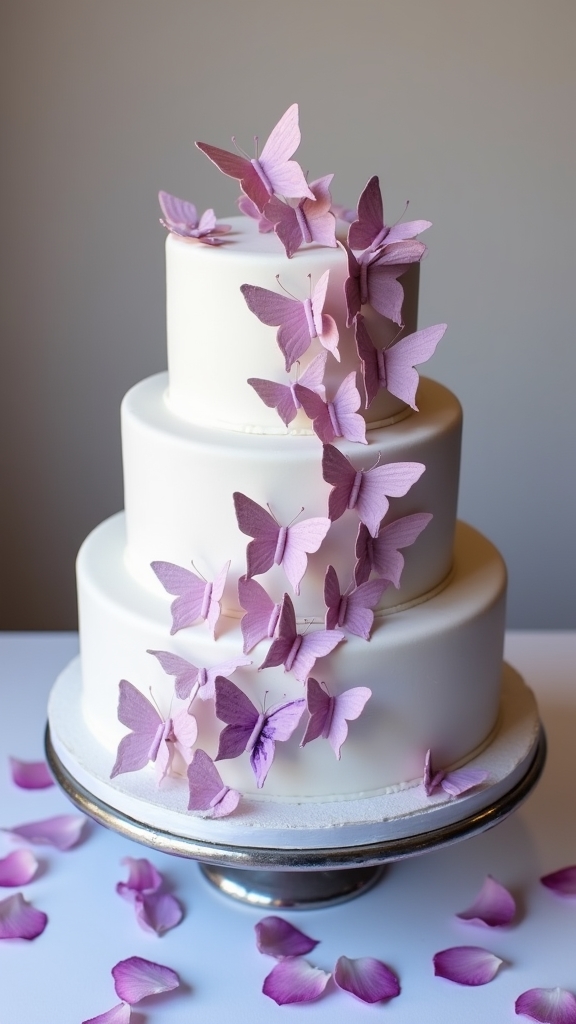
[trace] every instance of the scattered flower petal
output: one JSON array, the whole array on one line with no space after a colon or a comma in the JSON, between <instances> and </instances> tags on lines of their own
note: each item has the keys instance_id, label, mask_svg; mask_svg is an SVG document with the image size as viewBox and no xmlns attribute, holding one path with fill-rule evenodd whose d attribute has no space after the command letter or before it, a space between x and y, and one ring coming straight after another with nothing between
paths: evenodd
<instances>
[{"instance_id":1,"label":"scattered flower petal","mask_svg":"<svg viewBox=\"0 0 576 1024\"><path fill-rule=\"evenodd\" d=\"M13 757L9 757L10 766L12 781L21 788L26 789L43 789L54 785L54 781L50 773L47 765L44 761L36 762L32 762L22 761Z\"/></svg>"},{"instance_id":2,"label":"scattered flower petal","mask_svg":"<svg viewBox=\"0 0 576 1024\"><path fill-rule=\"evenodd\" d=\"M143 929L161 936L167 931L179 924L183 916L182 908L176 898L170 894L153 893L148 895L135 894L134 903L137 921Z\"/></svg>"},{"instance_id":3,"label":"scattered flower petal","mask_svg":"<svg viewBox=\"0 0 576 1024\"><path fill-rule=\"evenodd\" d=\"M499 927L510 924L516 911L515 901L507 889L490 876L488 876L473 904L466 910L456 915L460 919L477 924L481 924L491 927Z\"/></svg>"},{"instance_id":4,"label":"scattered flower petal","mask_svg":"<svg viewBox=\"0 0 576 1024\"><path fill-rule=\"evenodd\" d=\"M323 993L331 974L311 966L308 962L297 957L289 957L280 961L265 979L262 991L279 1005L294 1003L308 1002L318 999Z\"/></svg>"},{"instance_id":5,"label":"scattered flower petal","mask_svg":"<svg viewBox=\"0 0 576 1024\"><path fill-rule=\"evenodd\" d=\"M11 853L4 858L0 860L0 886L18 886L27 884L34 876L38 868L38 862L31 851L24 849L20 849Z\"/></svg>"},{"instance_id":6,"label":"scattered flower petal","mask_svg":"<svg viewBox=\"0 0 576 1024\"><path fill-rule=\"evenodd\" d=\"M558 987L551 989L537 988L531 989L521 994L515 1002L515 1012L519 1015L524 1015L543 1024L576 1024L576 998L571 992Z\"/></svg>"},{"instance_id":7,"label":"scattered flower petal","mask_svg":"<svg viewBox=\"0 0 576 1024\"><path fill-rule=\"evenodd\" d=\"M178 974L170 968L147 960L143 958L135 956L119 962L112 969L116 992L119 998L132 1005L151 995L158 994L172 990L178 987L180 983Z\"/></svg>"},{"instance_id":8,"label":"scattered flower petal","mask_svg":"<svg viewBox=\"0 0 576 1024\"><path fill-rule=\"evenodd\" d=\"M124 895L124 890L129 890L145 894L154 893L159 889L162 883L162 876L154 866L145 858L140 858L124 857L122 863L128 865L129 869L129 876L127 882L117 884L116 890L120 895Z\"/></svg>"},{"instance_id":9,"label":"scattered flower petal","mask_svg":"<svg viewBox=\"0 0 576 1024\"><path fill-rule=\"evenodd\" d=\"M81 1023L84 1024L129 1024L131 1016L131 1009L129 1005L123 1002L102 1014Z\"/></svg>"},{"instance_id":10,"label":"scattered flower petal","mask_svg":"<svg viewBox=\"0 0 576 1024\"><path fill-rule=\"evenodd\" d=\"M576 896L576 864L559 870L542 877L540 880L543 885L558 895L565 896Z\"/></svg>"},{"instance_id":11,"label":"scattered flower petal","mask_svg":"<svg viewBox=\"0 0 576 1024\"><path fill-rule=\"evenodd\" d=\"M68 850L78 842L86 819L82 816L74 815L60 815L33 823L29 823L2 830L18 836L34 844L54 846L61 850Z\"/></svg>"},{"instance_id":12,"label":"scattered flower petal","mask_svg":"<svg viewBox=\"0 0 576 1024\"><path fill-rule=\"evenodd\" d=\"M444 978L461 985L474 986L484 985L493 979L503 961L488 950L474 946L460 946L443 950L434 955L433 961L435 975Z\"/></svg>"},{"instance_id":13,"label":"scattered flower petal","mask_svg":"<svg viewBox=\"0 0 576 1024\"><path fill-rule=\"evenodd\" d=\"M45 913L34 908L26 901L20 892L0 901L0 939L19 938L31 940L42 934L46 926L48 919Z\"/></svg>"},{"instance_id":14,"label":"scattered flower petal","mask_svg":"<svg viewBox=\"0 0 576 1024\"><path fill-rule=\"evenodd\" d=\"M315 948L319 940L315 940L309 937L288 922L279 917L271 915L264 918L255 925L257 947L260 952L280 959L306 954Z\"/></svg>"},{"instance_id":15,"label":"scattered flower petal","mask_svg":"<svg viewBox=\"0 0 576 1024\"><path fill-rule=\"evenodd\" d=\"M349 992L357 998L367 1003L375 1003L398 996L400 992L400 985L397 977L383 962L371 957L364 957L356 959L350 959L342 955L337 961L334 973L334 980L338 987Z\"/></svg>"}]
</instances>

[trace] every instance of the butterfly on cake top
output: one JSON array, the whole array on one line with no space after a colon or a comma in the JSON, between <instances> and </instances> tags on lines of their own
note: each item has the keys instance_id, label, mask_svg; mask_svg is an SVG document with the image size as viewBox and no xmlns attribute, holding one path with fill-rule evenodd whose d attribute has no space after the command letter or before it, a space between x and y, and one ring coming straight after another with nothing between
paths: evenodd
<instances>
[{"instance_id":1,"label":"butterfly on cake top","mask_svg":"<svg viewBox=\"0 0 576 1024\"><path fill-rule=\"evenodd\" d=\"M288 433L295 418L307 418L309 426L298 433L317 436L317 477L329 485L325 516L306 516L306 495L295 495L294 518L284 526L274 511L274 493L268 494L267 509L247 493L229 494L239 531L248 537L245 567L232 569L241 610L239 651L231 658L218 658L218 621L233 600L225 595L230 564L208 567L211 580L184 566L157 559L150 567L172 600L166 638L187 629L208 629L215 647L211 666L199 667L175 651L149 649L161 670L174 680L172 694L163 693L167 717L132 682L120 681L118 719L130 731L121 739L111 777L155 765L159 783L168 775L188 778L188 811L215 818L242 812L241 794L225 782L214 762L247 756L259 790L272 769L277 744L290 741L307 711L300 747L326 738L345 772L345 739L370 702L371 690L363 685L344 689L337 679L337 653L326 676L321 663L348 639L369 642L384 591L400 586L405 550L414 544L433 516L424 509L399 517L389 513L390 500L408 494L426 468L416 461L381 464L370 455L370 433L364 413L383 389L416 411L417 366L431 358L447 326L441 323L405 336L402 332L403 274L427 253L418 237L431 223L420 219L386 225L379 179L371 176L354 211L332 203L330 173L309 181L294 156L301 140L297 104L291 105L260 148L256 137L254 157L197 141L197 148L240 186L239 210L257 222L259 233L274 232L289 261L306 246L344 249L348 273L343 289L348 323L354 338L339 380L341 339L330 306L330 271L301 279L296 295L287 292L278 273L276 289L266 289L247 281L239 289L250 312L270 329L270 344L278 349L278 379L238 379L238 388L251 387L261 401L276 412ZM234 232L209 209L199 217L194 203L160 191L161 224L187 244L224 249L234 243ZM267 709L228 677L252 664L251 651L260 663L257 670L283 669L287 697ZM356 545L347 554L347 577L341 580L322 547L335 522L345 515L358 518ZM314 559L314 575L324 579L325 622L298 617L300 586L310 570L309 556ZM202 701L202 716L222 723L216 748L207 753L214 731L203 737L194 712L196 700ZM369 332L378 320L398 327L390 345L376 345ZM267 574L280 567L295 595L270 593ZM363 458L349 457L337 446L339 441L362 445ZM190 537L190 558L201 538ZM437 773L427 787L440 786ZM331 371L329 382L325 379L328 359Z\"/></svg>"}]
</instances>

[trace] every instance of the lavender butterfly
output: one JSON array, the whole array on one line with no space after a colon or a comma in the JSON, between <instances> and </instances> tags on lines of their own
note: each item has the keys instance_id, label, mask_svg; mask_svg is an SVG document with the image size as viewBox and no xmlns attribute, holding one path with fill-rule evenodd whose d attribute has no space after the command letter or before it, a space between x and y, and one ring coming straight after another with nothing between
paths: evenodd
<instances>
[{"instance_id":1,"label":"lavender butterfly","mask_svg":"<svg viewBox=\"0 0 576 1024\"><path fill-rule=\"evenodd\" d=\"M373 610L380 600L388 584L387 580L379 579L366 582L342 594L336 572L333 566L329 565L325 574L324 589L324 598L327 609L325 624L327 629L331 630L340 627L368 641L374 618Z\"/></svg>"},{"instance_id":2,"label":"lavender butterfly","mask_svg":"<svg viewBox=\"0 0 576 1024\"><path fill-rule=\"evenodd\" d=\"M368 580L372 571L392 584L398 589L405 559L399 550L412 545L433 517L431 513L415 513L400 518L380 527L376 537L372 537L364 523L360 525L356 542L356 551L355 582L358 587Z\"/></svg>"},{"instance_id":3,"label":"lavender butterfly","mask_svg":"<svg viewBox=\"0 0 576 1024\"><path fill-rule=\"evenodd\" d=\"M345 294L348 313L347 326L351 326L355 317L363 305L369 304L379 313L399 325L402 323L402 308L404 293L402 286L397 279L406 272L410 264L420 261L426 251L426 245L413 239L391 243L375 251L368 249L357 258L351 249L347 250L348 255L349 275L345 283Z\"/></svg>"},{"instance_id":4,"label":"lavender butterfly","mask_svg":"<svg viewBox=\"0 0 576 1024\"><path fill-rule=\"evenodd\" d=\"M274 757L276 742L288 740L298 724L307 702L302 698L275 705L267 711L259 712L246 695L233 683L223 677L217 677L215 687L215 707L217 717L227 724L220 734L216 760L235 758L246 750L250 755L250 762L259 789L263 786Z\"/></svg>"},{"instance_id":5,"label":"lavender butterfly","mask_svg":"<svg viewBox=\"0 0 576 1024\"><path fill-rule=\"evenodd\" d=\"M167 230L184 238L195 239L208 245L219 245L223 242L218 236L227 234L231 230L231 226L226 224L218 224L213 209L207 209L199 219L194 203L180 199L164 191L160 191L158 197L164 217L160 222Z\"/></svg>"},{"instance_id":6,"label":"lavender butterfly","mask_svg":"<svg viewBox=\"0 0 576 1024\"><path fill-rule=\"evenodd\" d=\"M368 687L354 687L335 697L329 694L324 683L320 683L312 677L307 680L307 705L310 716L303 739L300 744L301 748L318 737L326 737L339 761L341 757L341 748L349 732L347 722L359 718L372 692Z\"/></svg>"},{"instance_id":7,"label":"lavender butterfly","mask_svg":"<svg viewBox=\"0 0 576 1024\"><path fill-rule=\"evenodd\" d=\"M249 308L263 324L278 327L277 341L285 359L285 366L287 373L292 366L308 349L313 339L317 339L339 361L338 343L339 337L336 323L330 315L322 313L329 279L329 270L320 277L309 298L301 300L250 284L243 284L240 289Z\"/></svg>"},{"instance_id":8,"label":"lavender butterfly","mask_svg":"<svg viewBox=\"0 0 576 1024\"><path fill-rule=\"evenodd\" d=\"M325 392L323 381L327 356L327 352L321 352L311 360L296 382L287 385L259 378L249 378L247 382L252 386L262 400L268 407L276 409L280 417L287 427L295 417L301 404L296 392L296 386L303 386L312 393L323 396Z\"/></svg>"},{"instance_id":9,"label":"lavender butterfly","mask_svg":"<svg viewBox=\"0 0 576 1024\"><path fill-rule=\"evenodd\" d=\"M247 578L267 572L274 564L281 565L296 594L300 593L300 582L306 570L307 564L307 554L316 552L324 539L331 524L329 519L322 517L311 518L285 527L280 526L269 512L240 492L234 492L233 497L239 529L245 534L254 538L247 546Z\"/></svg>"},{"instance_id":10,"label":"lavender butterfly","mask_svg":"<svg viewBox=\"0 0 576 1024\"><path fill-rule=\"evenodd\" d=\"M383 202L378 177L374 175L368 182L359 198L357 217L350 226L348 237L348 243L350 248L358 250L370 249L375 250L384 244L411 239L431 226L431 222L423 220L411 221L397 224L389 227L384 224Z\"/></svg>"},{"instance_id":11,"label":"lavender butterfly","mask_svg":"<svg viewBox=\"0 0 576 1024\"><path fill-rule=\"evenodd\" d=\"M297 202L283 202L275 197L270 200L265 209L266 218L274 224L274 230L285 248L287 255L290 259L302 244L315 242L322 246L337 247L335 232L335 219L331 209L331 198L329 186L334 175L330 174L310 183L310 189L315 199L302 198Z\"/></svg>"},{"instance_id":12,"label":"lavender butterfly","mask_svg":"<svg viewBox=\"0 0 576 1024\"><path fill-rule=\"evenodd\" d=\"M361 398L356 385L356 372L352 371L341 383L332 401L327 402L319 395L299 381L294 386L295 396L313 422L314 431L323 443L329 443L339 437L344 437L350 441L366 444L366 424L362 416L357 412L361 404Z\"/></svg>"},{"instance_id":13,"label":"lavender butterfly","mask_svg":"<svg viewBox=\"0 0 576 1024\"><path fill-rule=\"evenodd\" d=\"M380 349L375 346L365 325L364 317L359 312L355 318L355 335L358 354L362 362L362 368L366 397L366 408L368 408L382 387L418 411L415 399L419 380L419 376L414 366L427 361L434 353L447 328L446 323L432 326L403 337L388 348Z\"/></svg>"},{"instance_id":14,"label":"lavender butterfly","mask_svg":"<svg viewBox=\"0 0 576 1024\"><path fill-rule=\"evenodd\" d=\"M423 781L423 785L427 796L431 796L439 789L443 789L449 796L456 797L484 782L488 776L488 772L480 769L462 768L452 772L433 771L431 763L431 753L428 749L425 759L425 765Z\"/></svg>"},{"instance_id":15,"label":"lavender butterfly","mask_svg":"<svg viewBox=\"0 0 576 1024\"><path fill-rule=\"evenodd\" d=\"M152 703L132 684L126 680L121 680L119 686L118 720L131 731L120 741L115 762L110 777L139 770L151 761L155 763L159 782L170 772L175 749L188 762L192 755L191 749L197 737L197 721L185 708L178 711L176 715L163 719Z\"/></svg>"},{"instance_id":16,"label":"lavender butterfly","mask_svg":"<svg viewBox=\"0 0 576 1024\"><path fill-rule=\"evenodd\" d=\"M208 811L207 816L216 818L226 816L235 810L242 795L238 791L225 785L211 758L201 749L197 749L188 767L187 774L189 785L189 795L188 810Z\"/></svg>"},{"instance_id":17,"label":"lavender butterfly","mask_svg":"<svg viewBox=\"0 0 576 1024\"><path fill-rule=\"evenodd\" d=\"M252 159L197 141L196 145L226 175L239 180L241 189L255 204L261 213L273 194L297 198L304 196L314 200L313 194L308 186L304 175L298 163L290 159L298 147L301 137L298 120L298 104L292 104L273 129L259 156Z\"/></svg>"},{"instance_id":18,"label":"lavender butterfly","mask_svg":"<svg viewBox=\"0 0 576 1024\"><path fill-rule=\"evenodd\" d=\"M251 664L251 660L243 655L239 655L231 659L208 668L198 667L181 657L166 651L156 650L150 650L146 652L155 656L166 673L175 677L175 693L178 698L183 700L190 699L190 705L197 695L204 701L214 697L214 685L216 676L232 674L238 667Z\"/></svg>"},{"instance_id":19,"label":"lavender butterfly","mask_svg":"<svg viewBox=\"0 0 576 1024\"><path fill-rule=\"evenodd\" d=\"M241 195L237 200L237 204L242 214L255 220L258 222L259 233L271 233L274 229L274 224L268 219L264 213L261 213L255 203L247 195Z\"/></svg>"},{"instance_id":20,"label":"lavender butterfly","mask_svg":"<svg viewBox=\"0 0 576 1024\"><path fill-rule=\"evenodd\" d=\"M346 510L355 508L361 520L367 527L372 537L376 537L382 520L389 506L388 497L404 496L425 470L425 466L421 463L409 462L390 463L382 466L377 465L368 470L357 470L346 457L334 445L324 444L322 465L324 480L334 485L329 497L329 516L332 521L337 520Z\"/></svg>"},{"instance_id":21,"label":"lavender butterfly","mask_svg":"<svg viewBox=\"0 0 576 1024\"><path fill-rule=\"evenodd\" d=\"M260 641L267 638L272 639L276 632L280 613L281 605L272 601L264 589L256 580L244 576L239 578L238 585L238 592L239 602L245 613L241 621L241 628L244 640L243 650L245 654L252 650Z\"/></svg>"},{"instance_id":22,"label":"lavender butterfly","mask_svg":"<svg viewBox=\"0 0 576 1024\"><path fill-rule=\"evenodd\" d=\"M285 594L283 599L278 626L278 635L273 641L259 670L283 664L286 672L291 671L300 682L305 682L317 659L328 655L346 636L339 630L315 630L301 634L297 632L294 607L289 595Z\"/></svg>"},{"instance_id":23,"label":"lavender butterfly","mask_svg":"<svg viewBox=\"0 0 576 1024\"><path fill-rule=\"evenodd\" d=\"M151 563L151 567L166 591L172 595L176 595L176 600L171 603L171 610L173 621L170 632L172 636L181 629L191 625L200 619L206 620L213 635L221 610L220 604L230 564L229 560L224 566L213 582L206 581L189 570L168 562L156 561Z\"/></svg>"}]
</instances>

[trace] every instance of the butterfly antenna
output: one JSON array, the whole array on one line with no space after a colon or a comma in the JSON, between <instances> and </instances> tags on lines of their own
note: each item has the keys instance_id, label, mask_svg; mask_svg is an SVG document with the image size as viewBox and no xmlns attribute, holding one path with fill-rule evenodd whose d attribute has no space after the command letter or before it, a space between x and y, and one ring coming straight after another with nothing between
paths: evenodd
<instances>
[{"instance_id":1,"label":"butterfly antenna","mask_svg":"<svg viewBox=\"0 0 576 1024\"><path fill-rule=\"evenodd\" d=\"M277 519L273 512L271 507L269 503L267 501L267 507L272 517L278 526L280 527L280 524L279 524Z\"/></svg>"},{"instance_id":2,"label":"butterfly antenna","mask_svg":"<svg viewBox=\"0 0 576 1024\"><path fill-rule=\"evenodd\" d=\"M393 347L403 332L405 325L401 324L398 328L397 332L389 343L384 346L384 352Z\"/></svg>"},{"instance_id":3,"label":"butterfly antenna","mask_svg":"<svg viewBox=\"0 0 576 1024\"><path fill-rule=\"evenodd\" d=\"M151 700L159 714L162 719L164 719L164 717L152 692L152 688L150 685L149 689ZM169 714L168 717L170 717Z\"/></svg>"},{"instance_id":4,"label":"butterfly antenna","mask_svg":"<svg viewBox=\"0 0 576 1024\"><path fill-rule=\"evenodd\" d=\"M254 136L255 158L257 161L259 157L259 138L258 136Z\"/></svg>"},{"instance_id":5,"label":"butterfly antenna","mask_svg":"<svg viewBox=\"0 0 576 1024\"><path fill-rule=\"evenodd\" d=\"M191 564L194 569L204 581L204 582L208 582L204 576L201 572L196 566L192 559Z\"/></svg>"},{"instance_id":6,"label":"butterfly antenna","mask_svg":"<svg viewBox=\"0 0 576 1024\"><path fill-rule=\"evenodd\" d=\"M402 219L405 215L408 209L410 200L406 200L404 209L400 216L398 217L393 226L396 226Z\"/></svg>"},{"instance_id":7,"label":"butterfly antenna","mask_svg":"<svg viewBox=\"0 0 576 1024\"><path fill-rule=\"evenodd\" d=\"M288 528L297 520L304 510L304 505L300 510L290 523L289 523L287 528Z\"/></svg>"},{"instance_id":8,"label":"butterfly antenna","mask_svg":"<svg viewBox=\"0 0 576 1024\"><path fill-rule=\"evenodd\" d=\"M295 299L298 301L295 296L286 289L282 284L280 280L280 276L278 273L275 278L282 289L290 298Z\"/></svg>"},{"instance_id":9,"label":"butterfly antenna","mask_svg":"<svg viewBox=\"0 0 576 1024\"><path fill-rule=\"evenodd\" d=\"M249 161L251 159L245 151L237 144L236 137L232 135L231 140L235 148L238 152L242 156Z\"/></svg>"}]
</instances>

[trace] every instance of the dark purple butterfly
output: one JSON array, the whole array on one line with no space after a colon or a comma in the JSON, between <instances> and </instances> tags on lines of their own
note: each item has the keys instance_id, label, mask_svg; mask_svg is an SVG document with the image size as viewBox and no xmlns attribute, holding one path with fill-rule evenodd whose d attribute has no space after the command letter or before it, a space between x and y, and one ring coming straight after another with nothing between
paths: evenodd
<instances>
[{"instance_id":1,"label":"dark purple butterfly","mask_svg":"<svg viewBox=\"0 0 576 1024\"><path fill-rule=\"evenodd\" d=\"M388 348L380 349L375 346L366 328L363 315L358 313L355 318L355 334L358 353L361 360L366 397L366 408L368 408L380 389L384 388L417 411L415 400L419 379L415 366L428 360L433 354L446 329L447 324L439 324L403 337Z\"/></svg>"},{"instance_id":2,"label":"dark purple butterfly","mask_svg":"<svg viewBox=\"0 0 576 1024\"><path fill-rule=\"evenodd\" d=\"M231 226L226 224L218 224L213 209L208 209L198 218L197 210L193 203L178 198L164 191L159 191L159 201L164 217L160 222L167 230L184 238L195 239L208 245L220 245L222 241L218 236L226 234L231 230Z\"/></svg>"},{"instance_id":3,"label":"dark purple butterfly","mask_svg":"<svg viewBox=\"0 0 576 1024\"><path fill-rule=\"evenodd\" d=\"M331 198L329 186L334 175L330 174L310 183L310 189L314 196L314 201L304 197L297 202L284 202L275 197L270 200L265 209L265 215L274 225L274 229L285 248L287 255L290 259L303 243L315 242L322 246L337 247L335 232L335 219L331 209Z\"/></svg>"},{"instance_id":4,"label":"dark purple butterfly","mask_svg":"<svg viewBox=\"0 0 576 1024\"><path fill-rule=\"evenodd\" d=\"M281 607L277 637L273 640L265 659L259 670L283 664L286 672L291 671L300 682L305 682L317 659L326 656L346 637L340 630L316 630L301 634L297 632L295 611L289 595L285 593Z\"/></svg>"},{"instance_id":5,"label":"dark purple butterfly","mask_svg":"<svg viewBox=\"0 0 576 1024\"><path fill-rule=\"evenodd\" d=\"M274 226L264 213L261 213L255 203L247 195L242 195L237 199L237 204L242 214L255 220L258 222L259 233L269 233L274 230Z\"/></svg>"},{"instance_id":6,"label":"dark purple butterfly","mask_svg":"<svg viewBox=\"0 0 576 1024\"><path fill-rule=\"evenodd\" d=\"M189 570L168 562L156 561L151 563L151 567L167 592L176 596L176 600L172 602L171 607L173 622L170 634L174 634L181 629L191 625L200 619L207 621L213 635L221 610L220 604L230 564L229 560L213 582L205 581Z\"/></svg>"},{"instance_id":7,"label":"dark purple butterfly","mask_svg":"<svg viewBox=\"0 0 576 1024\"><path fill-rule=\"evenodd\" d=\"M348 255L349 275L345 283L345 292L348 314L347 326L351 326L356 315L360 312L363 305L369 304L378 312L399 325L403 322L401 317L404 292L398 278L407 271L409 265L420 261L426 251L426 246L415 239L390 243L375 251L366 250L357 258L351 249L347 250Z\"/></svg>"},{"instance_id":8,"label":"dark purple butterfly","mask_svg":"<svg viewBox=\"0 0 576 1024\"><path fill-rule=\"evenodd\" d=\"M431 763L431 753L428 749L426 756L423 783L427 797L432 795L439 789L443 789L449 796L456 797L484 782L488 776L488 772L481 769L463 768L450 772L438 771L434 773Z\"/></svg>"},{"instance_id":9,"label":"dark purple butterfly","mask_svg":"<svg viewBox=\"0 0 576 1024\"><path fill-rule=\"evenodd\" d=\"M327 352L321 352L311 360L296 382L287 385L260 378L249 378L247 382L252 386L262 400L268 407L276 409L283 422L288 426L295 417L301 405L296 393L296 386L303 386L315 394L324 396L325 392L323 381L327 356Z\"/></svg>"},{"instance_id":10,"label":"dark purple butterfly","mask_svg":"<svg viewBox=\"0 0 576 1024\"><path fill-rule=\"evenodd\" d=\"M348 734L347 721L355 720L359 717L372 693L368 687L354 687L335 697L328 693L325 685L310 677L307 682L307 705L310 716L305 733L300 745L302 747L319 737L327 738L338 760L341 756L341 748Z\"/></svg>"},{"instance_id":11,"label":"dark purple butterfly","mask_svg":"<svg viewBox=\"0 0 576 1024\"><path fill-rule=\"evenodd\" d=\"M256 580L242 576L238 582L238 592L239 602L245 613L241 621L241 628L244 640L244 653L246 654L250 651L262 640L266 638L272 639L276 632L280 613L281 605L272 601L264 589Z\"/></svg>"},{"instance_id":12,"label":"dark purple butterfly","mask_svg":"<svg viewBox=\"0 0 576 1024\"><path fill-rule=\"evenodd\" d=\"M333 485L329 498L329 516L332 522L338 520L347 509L355 508L361 520L366 525L373 538L377 536L381 522L389 506L388 497L399 497L405 495L426 469L422 463L408 462L391 463L366 470L357 470L347 458L333 445L324 444L322 465L324 480Z\"/></svg>"},{"instance_id":13,"label":"dark purple butterfly","mask_svg":"<svg viewBox=\"0 0 576 1024\"><path fill-rule=\"evenodd\" d=\"M356 372L352 371L341 383L332 401L328 402L298 381L294 387L295 396L313 422L314 431L323 443L328 443L339 437L344 437L353 442L366 443L366 424L362 416L357 412L361 404L361 398L356 385Z\"/></svg>"},{"instance_id":14,"label":"dark purple butterfly","mask_svg":"<svg viewBox=\"0 0 576 1024\"><path fill-rule=\"evenodd\" d=\"M188 762L192 756L191 748L196 740L198 730L196 720L185 707L175 715L164 720L152 703L132 684L126 680L121 680L119 686L118 718L121 723L131 730L120 742L110 778L129 772L138 771L151 761L155 763L160 782L170 770L175 749Z\"/></svg>"},{"instance_id":15,"label":"dark purple butterfly","mask_svg":"<svg viewBox=\"0 0 576 1024\"><path fill-rule=\"evenodd\" d=\"M365 582L342 595L335 568L331 565L327 568L324 584L324 598L327 609L325 624L328 631L340 627L368 641L374 618L374 610L388 584L383 578Z\"/></svg>"},{"instance_id":16,"label":"dark purple butterfly","mask_svg":"<svg viewBox=\"0 0 576 1024\"><path fill-rule=\"evenodd\" d=\"M404 564L404 558L400 550L413 544L433 517L431 513L414 513L400 518L380 527L377 537L372 537L364 523L360 525L356 542L356 552L355 581L358 586L367 581L372 571L382 578L390 582L398 589Z\"/></svg>"},{"instance_id":17,"label":"dark purple butterfly","mask_svg":"<svg viewBox=\"0 0 576 1024\"><path fill-rule=\"evenodd\" d=\"M246 695L234 684L224 677L217 677L215 685L215 707L217 717L227 724L220 734L216 760L234 758L246 751L250 754L250 762L259 789L263 786L274 757L276 742L288 740L298 725L306 704L304 698L294 700L275 705L267 711L259 712Z\"/></svg>"},{"instance_id":18,"label":"dark purple butterfly","mask_svg":"<svg viewBox=\"0 0 576 1024\"><path fill-rule=\"evenodd\" d=\"M166 651L148 649L147 653L154 655L166 673L175 677L175 693L178 698L184 700L190 698L190 703L198 696L203 700L214 698L214 684L216 676L232 674L238 667L251 664L251 660L243 655L238 656L208 668L198 667L181 657Z\"/></svg>"},{"instance_id":19,"label":"dark purple butterfly","mask_svg":"<svg viewBox=\"0 0 576 1024\"><path fill-rule=\"evenodd\" d=\"M187 774L189 785L189 796L188 809L206 811L210 817L223 817L233 812L236 808L241 796L239 792L225 785L211 758L201 749L197 749L188 767Z\"/></svg>"},{"instance_id":20,"label":"dark purple butterfly","mask_svg":"<svg viewBox=\"0 0 576 1024\"><path fill-rule=\"evenodd\" d=\"M301 137L298 120L298 104L292 104L273 129L259 156L251 160L237 153L233 153L201 142L196 142L196 146L225 174L238 180L243 191L262 212L273 194L296 198L304 196L315 199L298 163L290 159L298 147Z\"/></svg>"},{"instance_id":21,"label":"dark purple butterfly","mask_svg":"<svg viewBox=\"0 0 576 1024\"><path fill-rule=\"evenodd\" d=\"M431 226L431 222L420 220L401 223L389 227L384 224L383 202L378 177L374 175L368 182L359 198L357 217L350 226L348 237L348 243L351 249L362 250L370 248L374 250L385 244L413 238Z\"/></svg>"}]
</instances>

